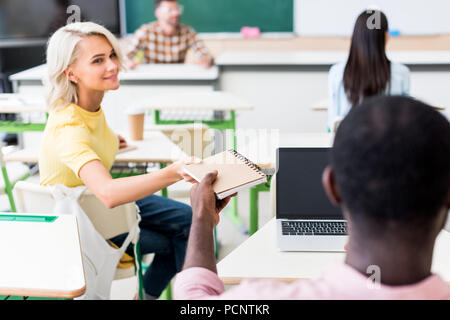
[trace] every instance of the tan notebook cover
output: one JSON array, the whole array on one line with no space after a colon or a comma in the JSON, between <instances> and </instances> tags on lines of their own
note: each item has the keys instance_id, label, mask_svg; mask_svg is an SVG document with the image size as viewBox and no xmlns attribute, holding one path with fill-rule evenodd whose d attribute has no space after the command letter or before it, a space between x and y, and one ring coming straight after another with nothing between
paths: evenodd
<instances>
[{"instance_id":1,"label":"tan notebook cover","mask_svg":"<svg viewBox=\"0 0 450 320\"><path fill-rule=\"evenodd\" d=\"M217 170L218 174L216 181L214 183L213 188L219 199L222 199L229 195L234 193L241 189L262 183L267 181L266 175L252 162L234 150L228 150L207 158L200 164L196 164L186 165L185 171L195 179L200 182L208 173Z\"/></svg>"}]
</instances>

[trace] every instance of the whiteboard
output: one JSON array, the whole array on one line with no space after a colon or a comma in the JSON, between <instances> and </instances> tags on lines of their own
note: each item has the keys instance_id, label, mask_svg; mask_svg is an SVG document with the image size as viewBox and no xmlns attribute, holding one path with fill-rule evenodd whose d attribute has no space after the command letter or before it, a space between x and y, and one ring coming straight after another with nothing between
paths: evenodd
<instances>
[{"instance_id":1,"label":"whiteboard","mask_svg":"<svg viewBox=\"0 0 450 320\"><path fill-rule=\"evenodd\" d=\"M370 7L377 7L385 13L388 19L390 30L398 30L401 35L432 35L437 34L450 33L450 0L295 0L295 6L294 10L295 18L295 32L302 36L350 36L353 30L354 24L358 15L363 11Z\"/></svg>"}]
</instances>

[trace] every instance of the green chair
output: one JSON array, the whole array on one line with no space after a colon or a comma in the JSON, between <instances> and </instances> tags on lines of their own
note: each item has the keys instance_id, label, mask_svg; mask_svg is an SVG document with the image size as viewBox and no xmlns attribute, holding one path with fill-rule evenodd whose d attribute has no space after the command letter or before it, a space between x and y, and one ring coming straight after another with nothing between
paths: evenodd
<instances>
[{"instance_id":1,"label":"green chair","mask_svg":"<svg viewBox=\"0 0 450 320\"><path fill-rule=\"evenodd\" d=\"M6 164L3 158L3 153L0 149L0 164L3 180L2 178L3 184L0 180L0 194L6 194L8 197L11 212L16 212L16 207L13 196L12 191L15 184L19 181L27 179L30 175L30 168L24 164L17 162L10 163Z\"/></svg>"}]
</instances>

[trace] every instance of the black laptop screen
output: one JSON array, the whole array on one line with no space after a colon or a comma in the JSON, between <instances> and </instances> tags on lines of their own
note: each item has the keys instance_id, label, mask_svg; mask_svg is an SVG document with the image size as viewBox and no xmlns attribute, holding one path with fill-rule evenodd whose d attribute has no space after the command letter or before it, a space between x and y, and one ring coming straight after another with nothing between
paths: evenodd
<instances>
[{"instance_id":1,"label":"black laptop screen","mask_svg":"<svg viewBox=\"0 0 450 320\"><path fill-rule=\"evenodd\" d=\"M298 219L343 219L341 211L339 207L333 205L327 197L322 184L322 174L324 169L329 162L329 154L330 148L279 148L277 152L276 196L277 218Z\"/></svg>"}]
</instances>

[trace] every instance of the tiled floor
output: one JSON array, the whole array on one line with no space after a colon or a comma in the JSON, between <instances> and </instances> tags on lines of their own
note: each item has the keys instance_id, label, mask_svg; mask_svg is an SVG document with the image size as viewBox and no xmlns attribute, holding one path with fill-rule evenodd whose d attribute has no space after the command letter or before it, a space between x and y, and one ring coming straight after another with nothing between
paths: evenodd
<instances>
[{"instance_id":1,"label":"tiled floor","mask_svg":"<svg viewBox=\"0 0 450 320\"><path fill-rule=\"evenodd\" d=\"M248 236L241 233L230 221L225 214L222 213L220 222L217 228L217 234L220 245L218 262L222 259L235 248L248 238ZM137 291L137 281L135 277L113 281L111 292L111 299L120 300L132 299ZM268 192L260 193L259 202L259 225L260 227L266 223L271 218L269 206L270 196ZM249 215L249 195L248 191L242 191L238 197L238 205L239 215L242 219L245 225L248 227ZM0 195L0 211L9 211L9 203L6 195ZM36 174L28 180L30 181L38 183L39 178ZM178 200L189 203L189 198L181 198L176 200Z\"/></svg>"}]
</instances>

